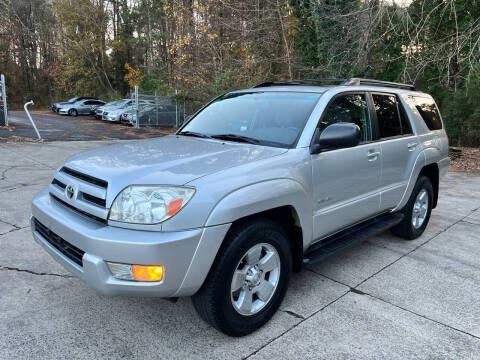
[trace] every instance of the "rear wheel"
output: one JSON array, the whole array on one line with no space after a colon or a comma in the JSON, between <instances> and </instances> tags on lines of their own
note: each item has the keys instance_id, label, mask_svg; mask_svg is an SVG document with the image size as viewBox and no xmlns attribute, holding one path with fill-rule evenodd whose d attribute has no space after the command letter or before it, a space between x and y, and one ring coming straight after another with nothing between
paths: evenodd
<instances>
[{"instance_id":1,"label":"rear wheel","mask_svg":"<svg viewBox=\"0 0 480 360\"><path fill-rule=\"evenodd\" d=\"M257 219L235 226L228 234L203 286L192 298L195 309L204 320L227 335L234 336L243 336L255 331L266 323L278 309L285 295L291 270L291 254L289 242L286 234L278 224L268 219Z\"/></svg>"},{"instance_id":2,"label":"rear wheel","mask_svg":"<svg viewBox=\"0 0 480 360\"><path fill-rule=\"evenodd\" d=\"M417 238L422 235L429 221L431 213L433 201L433 187L429 178L425 176L420 176L417 181L408 202L402 210L404 217L401 223L392 228L392 233L397 236L401 237L408 240L412 240Z\"/></svg>"},{"instance_id":3,"label":"rear wheel","mask_svg":"<svg viewBox=\"0 0 480 360\"><path fill-rule=\"evenodd\" d=\"M78 116L78 111L75 109L71 109L68 111L68 115L74 117Z\"/></svg>"}]
</instances>

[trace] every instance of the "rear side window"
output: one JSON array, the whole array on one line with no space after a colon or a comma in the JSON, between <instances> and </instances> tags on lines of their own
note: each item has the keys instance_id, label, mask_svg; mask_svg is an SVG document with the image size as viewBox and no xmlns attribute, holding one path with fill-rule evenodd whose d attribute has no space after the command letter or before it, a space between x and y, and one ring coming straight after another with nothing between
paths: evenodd
<instances>
[{"instance_id":1,"label":"rear side window","mask_svg":"<svg viewBox=\"0 0 480 360\"><path fill-rule=\"evenodd\" d=\"M428 98L418 97L414 97L415 106L418 111L423 119L425 123L430 130L437 130L442 129L442 124L438 110L433 100Z\"/></svg>"},{"instance_id":2,"label":"rear side window","mask_svg":"<svg viewBox=\"0 0 480 360\"><path fill-rule=\"evenodd\" d=\"M400 119L397 108L396 97L392 95L387 95L373 94L372 96L377 117L380 136L380 138L387 138L402 135L402 131Z\"/></svg>"},{"instance_id":3,"label":"rear side window","mask_svg":"<svg viewBox=\"0 0 480 360\"><path fill-rule=\"evenodd\" d=\"M328 107L318 126L321 132L328 126L334 123L345 122L353 123L359 126L361 131L361 141L368 141L372 140L371 135L371 129L365 96L362 94L350 94L338 96Z\"/></svg>"}]
</instances>

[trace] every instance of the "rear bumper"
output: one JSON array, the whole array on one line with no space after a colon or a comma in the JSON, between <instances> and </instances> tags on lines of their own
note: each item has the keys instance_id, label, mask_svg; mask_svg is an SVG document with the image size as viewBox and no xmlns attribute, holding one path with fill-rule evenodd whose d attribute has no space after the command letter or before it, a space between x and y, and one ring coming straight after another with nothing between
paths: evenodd
<instances>
[{"instance_id":1,"label":"rear bumper","mask_svg":"<svg viewBox=\"0 0 480 360\"><path fill-rule=\"evenodd\" d=\"M438 162L439 174L439 178L441 178L445 176L447 174L450 162L451 161L449 157L445 157L447 158L444 158Z\"/></svg>"},{"instance_id":2,"label":"rear bumper","mask_svg":"<svg viewBox=\"0 0 480 360\"><path fill-rule=\"evenodd\" d=\"M32 208L31 225L34 239L58 262L73 274L87 283L91 288L106 295L130 295L166 297L191 295L199 289L205 278L228 229L230 224L175 232L159 232L124 229L97 223L81 216L52 199L47 190L43 190L32 200ZM137 282L114 279L107 265L107 261L119 263L149 265L160 264L165 266L165 274L162 282ZM82 259L82 265L77 264L62 253L42 236L35 228L34 219L69 243L85 252Z\"/></svg>"}]
</instances>

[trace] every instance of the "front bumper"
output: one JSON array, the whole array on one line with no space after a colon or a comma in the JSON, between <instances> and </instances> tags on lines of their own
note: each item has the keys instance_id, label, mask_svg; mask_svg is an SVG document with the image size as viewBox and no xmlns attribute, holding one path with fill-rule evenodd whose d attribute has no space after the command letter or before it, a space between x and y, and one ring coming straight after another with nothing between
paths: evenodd
<instances>
[{"instance_id":1,"label":"front bumper","mask_svg":"<svg viewBox=\"0 0 480 360\"><path fill-rule=\"evenodd\" d=\"M118 122L120 118L120 116L118 115L111 114L113 115L107 114L109 115L103 115L102 119L106 121L114 122Z\"/></svg>"},{"instance_id":2,"label":"front bumper","mask_svg":"<svg viewBox=\"0 0 480 360\"><path fill-rule=\"evenodd\" d=\"M64 115L68 114L68 109L61 108L57 108L57 112L58 114L62 114Z\"/></svg>"},{"instance_id":3,"label":"front bumper","mask_svg":"<svg viewBox=\"0 0 480 360\"><path fill-rule=\"evenodd\" d=\"M32 201L31 225L34 239L58 262L73 274L84 281L92 288L106 295L130 295L168 297L192 295L200 288L207 274L230 224L175 232L160 232L133 230L114 227L92 221L63 206L52 198L46 189L38 194ZM165 274L162 282L141 282L118 280L113 277L108 268L106 261L119 263L149 265L160 264L165 266ZM77 264L54 247L35 229L34 219L71 244L85 252L82 259L82 266Z\"/></svg>"}]
</instances>

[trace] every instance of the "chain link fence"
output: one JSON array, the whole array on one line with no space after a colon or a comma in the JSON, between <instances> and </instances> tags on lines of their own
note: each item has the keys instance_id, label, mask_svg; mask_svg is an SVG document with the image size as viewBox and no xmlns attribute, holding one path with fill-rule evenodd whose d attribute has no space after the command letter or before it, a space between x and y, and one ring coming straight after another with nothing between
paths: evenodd
<instances>
[{"instance_id":1,"label":"chain link fence","mask_svg":"<svg viewBox=\"0 0 480 360\"><path fill-rule=\"evenodd\" d=\"M134 105L132 110L122 115L121 121L124 123L129 123L136 127L152 127L177 128L182 125L186 117L185 108L185 104L183 104L179 101L168 96L164 96L144 94L139 93L137 87L134 92L132 92L131 96Z\"/></svg>"}]
</instances>

